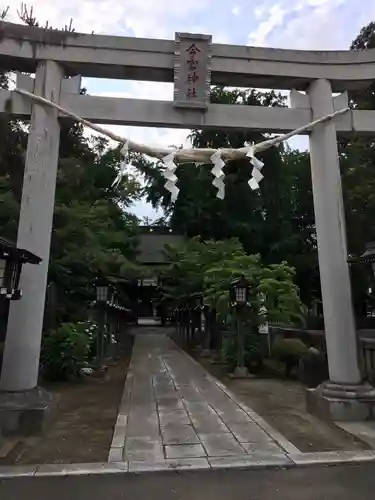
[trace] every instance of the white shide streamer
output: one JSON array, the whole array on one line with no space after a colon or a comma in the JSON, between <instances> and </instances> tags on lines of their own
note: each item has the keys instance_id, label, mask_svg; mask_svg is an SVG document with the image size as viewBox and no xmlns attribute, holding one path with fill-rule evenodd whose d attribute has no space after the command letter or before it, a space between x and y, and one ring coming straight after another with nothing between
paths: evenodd
<instances>
[{"instance_id":1,"label":"white shide streamer","mask_svg":"<svg viewBox=\"0 0 375 500\"><path fill-rule=\"evenodd\" d=\"M123 145L120 151L122 157L122 161L120 165L118 174L112 185L112 187L117 187L120 183L123 176L125 175L127 167L127 161L129 150L129 140L127 139L125 143Z\"/></svg>"},{"instance_id":2,"label":"white shide streamer","mask_svg":"<svg viewBox=\"0 0 375 500\"><path fill-rule=\"evenodd\" d=\"M166 190L171 193L171 201L174 202L176 201L179 193L179 188L175 185L178 179L174 172L176 171L177 165L173 162L176 154L175 150L164 157L162 160L165 166L163 173L163 175L167 181L164 186Z\"/></svg>"},{"instance_id":3,"label":"white shide streamer","mask_svg":"<svg viewBox=\"0 0 375 500\"><path fill-rule=\"evenodd\" d=\"M16 88L11 91L33 100L38 103L58 110L62 115L67 116L123 145L128 144L128 149L154 158L163 159L174 152L174 157L173 162L184 163L208 163L217 150L210 148L202 148L180 149L177 151L171 149L151 147L147 145L137 143L131 140L118 135L104 128L85 119L47 99L27 91L19 88ZM229 160L242 159L248 157L249 152L253 166L260 172L259 166L261 162L255 156L255 154L268 149L273 146L276 146L294 136L309 130L320 124L327 122L350 111L349 106L340 110L327 115L304 125L290 132L272 138L250 146L248 145L238 149L226 148L220 148L221 159L225 162ZM259 185L256 179L260 177L253 169L252 177L249 182L251 189L257 189ZM178 191L174 181L167 180L168 187L173 190L173 196L177 197L178 193L173 188L173 184Z\"/></svg>"},{"instance_id":4,"label":"white shide streamer","mask_svg":"<svg viewBox=\"0 0 375 500\"><path fill-rule=\"evenodd\" d=\"M225 162L221 158L221 152L219 148L210 158L211 162L215 165L214 166L211 171L215 178L212 183L217 189L216 197L220 199L224 199L225 193L225 188L224 179L225 175L222 169L224 168Z\"/></svg>"},{"instance_id":5,"label":"white shide streamer","mask_svg":"<svg viewBox=\"0 0 375 500\"><path fill-rule=\"evenodd\" d=\"M264 166L264 164L262 161L255 157L254 149L254 145L251 145L245 142L245 146L249 148L246 156L250 158L250 161L253 166L253 168L250 180L247 182L252 190L255 190L259 188L259 183L264 177L261 171Z\"/></svg>"}]
</instances>

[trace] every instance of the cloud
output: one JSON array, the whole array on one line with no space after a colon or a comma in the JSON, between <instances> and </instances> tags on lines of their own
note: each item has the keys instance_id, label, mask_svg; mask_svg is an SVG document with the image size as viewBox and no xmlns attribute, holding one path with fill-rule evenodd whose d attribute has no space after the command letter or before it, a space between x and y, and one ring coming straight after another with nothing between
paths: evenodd
<instances>
[{"instance_id":1,"label":"cloud","mask_svg":"<svg viewBox=\"0 0 375 500\"><path fill-rule=\"evenodd\" d=\"M117 2L113 0L83 0L79 3L75 0L34 0L25 2L29 10L33 6L34 15L43 24L48 20L51 25L60 27L69 22L70 18L73 18L76 31L104 33L113 34L131 30L135 36L159 37L160 32L169 36L192 20L204 17L204 12L214 6L214 0L190 0L184 3L182 8L180 3L173 0L141 0L127 0L123 2ZM17 7L12 5L8 17L12 22L18 22Z\"/></svg>"},{"instance_id":2,"label":"cloud","mask_svg":"<svg viewBox=\"0 0 375 500\"><path fill-rule=\"evenodd\" d=\"M254 13L256 18L262 18L266 17L266 19L260 22L257 28L249 34L249 45L265 45L267 38L274 29L278 26L282 26L284 19L287 10L283 9L279 4L274 4L268 10L258 7L254 9Z\"/></svg>"},{"instance_id":3,"label":"cloud","mask_svg":"<svg viewBox=\"0 0 375 500\"><path fill-rule=\"evenodd\" d=\"M265 14L266 10L264 6L258 6L254 8L254 11L255 19L258 20L262 19Z\"/></svg>"},{"instance_id":4,"label":"cloud","mask_svg":"<svg viewBox=\"0 0 375 500\"><path fill-rule=\"evenodd\" d=\"M181 27L184 22L184 17L188 15L198 15L206 6L206 0L190 0L184 4L182 9L180 3L173 0L127 0L119 3L113 0L85 0L78 2L74 0L32 0L32 2L25 2L29 9L32 4L34 11L34 15L43 25L48 19L50 26L59 27L69 24L70 19L73 18L75 30L79 32L115 34L125 33L140 37L152 37L156 38L171 37L174 24ZM9 13L9 20L18 23L17 8L12 6Z\"/></svg>"},{"instance_id":5,"label":"cloud","mask_svg":"<svg viewBox=\"0 0 375 500\"><path fill-rule=\"evenodd\" d=\"M271 44L277 42L278 47L288 48L324 50L343 48L347 48L347 31L343 33L343 30L338 27L346 22L340 22L341 13L340 8L345 2L345 0L309 0L306 5L302 8L300 4L289 10L289 18L285 25L281 33L274 33L274 37L269 40ZM337 29L333 29L336 25Z\"/></svg>"},{"instance_id":6,"label":"cloud","mask_svg":"<svg viewBox=\"0 0 375 500\"><path fill-rule=\"evenodd\" d=\"M259 21L257 26L248 34L248 44L254 45L292 49L313 50L330 50L347 49L363 25L367 24L375 13L374 3L360 3L355 0L279 0L278 4L266 0L254 9L255 18Z\"/></svg>"},{"instance_id":7,"label":"cloud","mask_svg":"<svg viewBox=\"0 0 375 500\"><path fill-rule=\"evenodd\" d=\"M157 147L166 147L178 146L190 147L191 142L186 139L191 130L181 129L158 128L123 126L113 126L107 125L104 127L119 135L127 137L136 142ZM94 86L95 80L87 79L84 84L90 94L112 97L133 98L156 100L173 100L173 83L131 82L125 82L126 90L122 91L113 91L104 89L98 92Z\"/></svg>"}]
</instances>

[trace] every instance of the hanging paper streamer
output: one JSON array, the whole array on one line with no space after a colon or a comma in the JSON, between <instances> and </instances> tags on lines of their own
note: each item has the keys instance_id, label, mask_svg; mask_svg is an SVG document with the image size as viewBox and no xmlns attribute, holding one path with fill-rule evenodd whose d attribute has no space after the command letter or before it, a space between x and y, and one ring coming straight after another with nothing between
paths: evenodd
<instances>
[{"instance_id":1,"label":"hanging paper streamer","mask_svg":"<svg viewBox=\"0 0 375 500\"><path fill-rule=\"evenodd\" d=\"M118 174L112 184L112 187L118 187L119 183L120 183L122 178L125 174L127 166L127 160L129 149L129 140L126 140L126 141L123 145L120 151L122 157L122 161L120 165Z\"/></svg>"},{"instance_id":2,"label":"hanging paper streamer","mask_svg":"<svg viewBox=\"0 0 375 500\"><path fill-rule=\"evenodd\" d=\"M264 165L264 163L255 157L254 152L254 145L250 145L249 143L245 143L245 146L248 147L248 151L245 155L250 158L250 161L253 166L252 175L251 179L247 182L252 190L255 190L259 188L259 183L264 177L261 171Z\"/></svg>"},{"instance_id":3,"label":"hanging paper streamer","mask_svg":"<svg viewBox=\"0 0 375 500\"><path fill-rule=\"evenodd\" d=\"M217 192L216 197L220 199L224 199L225 193L225 188L224 179L225 175L222 169L225 165L225 163L222 159L220 150L217 150L210 158L214 166L211 171L215 178L212 183L216 187L218 191Z\"/></svg>"},{"instance_id":4,"label":"hanging paper streamer","mask_svg":"<svg viewBox=\"0 0 375 500\"><path fill-rule=\"evenodd\" d=\"M163 158L163 162L166 168L163 172L163 176L167 179L167 181L164 186L166 190L168 190L171 194L171 201L174 202L176 201L180 190L176 185L178 179L174 172L177 168L177 166L174 162L174 159L176 152L172 152Z\"/></svg>"}]
</instances>

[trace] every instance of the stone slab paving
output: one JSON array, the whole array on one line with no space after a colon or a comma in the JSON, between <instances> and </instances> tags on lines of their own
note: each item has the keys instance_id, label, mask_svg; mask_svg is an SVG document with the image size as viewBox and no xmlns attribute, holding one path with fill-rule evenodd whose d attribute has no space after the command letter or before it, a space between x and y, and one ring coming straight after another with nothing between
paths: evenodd
<instances>
[{"instance_id":1,"label":"stone slab paving","mask_svg":"<svg viewBox=\"0 0 375 500\"><path fill-rule=\"evenodd\" d=\"M274 465L285 466L294 464L287 454L298 454L299 450L271 427L258 415L241 403L219 382L183 351L168 337L162 333L143 333L135 338L133 354L116 425L108 461L129 463L129 471L146 470L157 470L161 468L212 468L251 464L262 464L268 461Z\"/></svg>"},{"instance_id":2,"label":"stone slab paving","mask_svg":"<svg viewBox=\"0 0 375 500\"><path fill-rule=\"evenodd\" d=\"M56 479L62 478L65 484L70 484L65 478L81 477L83 481L89 481L83 490L85 499L89 483L93 492L98 492L92 484L95 477L102 476L107 494L108 485L107 476L111 477L110 484L114 485L114 478L126 473L131 478L142 472L160 472L163 486L168 477L188 478L184 490L190 498L196 498L195 493L191 494L191 476L172 472L188 471L192 474L200 474L210 470L216 479L215 472L235 473L255 469L257 476L263 473L258 469L287 469L282 473L290 473L292 468L325 467L318 472L329 470L328 466L342 466L353 463L362 468L369 461L372 468L375 463L375 450L302 453L282 435L268 424L257 414L239 400L220 382L214 378L163 334L148 334L156 328L148 327L139 329L141 334L136 338L133 355L126 381L107 463L55 464L11 466L0 466L0 498L11 498L7 493L3 494L2 487L32 478L32 485L38 484L34 479L49 480L51 475L53 482L48 483L56 489ZM240 475L231 481L230 492L235 491ZM145 479L137 483L142 484L156 474L146 474ZM306 493L305 473L302 472L303 488ZM246 498L248 498L248 475L246 474ZM220 482L220 498L229 494L222 494L222 483ZM119 482L122 497L124 482ZM204 476L203 484L207 483L209 476ZM24 498L19 493L12 498ZM344 471L356 470L353 466ZM315 479L311 484L318 487ZM274 483L273 477L267 483ZM157 494L151 487L150 492ZM45 494L45 485L41 488Z\"/></svg>"},{"instance_id":3,"label":"stone slab paving","mask_svg":"<svg viewBox=\"0 0 375 500\"><path fill-rule=\"evenodd\" d=\"M339 427L348 433L367 443L371 448L375 449L375 421L364 421L362 422L335 422L335 425Z\"/></svg>"}]
</instances>

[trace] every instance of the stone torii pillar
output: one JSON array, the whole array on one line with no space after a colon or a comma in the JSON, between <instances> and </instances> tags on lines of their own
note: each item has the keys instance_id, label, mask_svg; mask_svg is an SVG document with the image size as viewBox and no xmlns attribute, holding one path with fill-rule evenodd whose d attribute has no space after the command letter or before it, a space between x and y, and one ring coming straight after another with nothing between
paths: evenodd
<instances>
[{"instance_id":1,"label":"stone torii pillar","mask_svg":"<svg viewBox=\"0 0 375 500\"><path fill-rule=\"evenodd\" d=\"M31 124L28 139L17 241L18 246L29 250L43 259L39 266L24 265L19 285L23 292L23 299L13 302L10 307L0 384L0 427L5 425L4 432L19 431L24 422L37 428L43 419L34 418L39 414L42 418L51 401L50 396L37 387L40 351L47 280L58 161L60 130L57 110L36 103L32 105ZM54 102L59 102L63 78L63 69L54 61L39 62L36 72L34 92Z\"/></svg>"},{"instance_id":2,"label":"stone torii pillar","mask_svg":"<svg viewBox=\"0 0 375 500\"><path fill-rule=\"evenodd\" d=\"M309 409L321 416L335 420L363 420L375 417L373 411L375 400L375 391L370 385L362 383L359 364L358 345L352 301L347 249L345 220L335 124L334 120L315 126L310 135L310 150L313 193L323 307L330 381L323 384L316 390L308 390L307 400ZM308 97L314 120L334 112L334 102L330 81L323 79L312 82L308 90Z\"/></svg>"}]
</instances>

